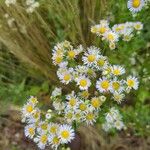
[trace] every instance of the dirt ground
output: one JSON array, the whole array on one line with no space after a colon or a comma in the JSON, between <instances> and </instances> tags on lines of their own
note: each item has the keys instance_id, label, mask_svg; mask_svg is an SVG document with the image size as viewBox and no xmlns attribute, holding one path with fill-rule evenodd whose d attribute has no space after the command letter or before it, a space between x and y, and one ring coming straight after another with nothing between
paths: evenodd
<instances>
[{"instance_id":1,"label":"dirt ground","mask_svg":"<svg viewBox=\"0 0 150 150\"><path fill-rule=\"evenodd\" d=\"M132 136L131 135L127 135L123 132L118 135L114 137L113 137L106 135L101 135L99 131L98 131L93 127L81 127L78 132L78 134L75 140L70 144L71 150L150 150L150 137L145 138ZM6 113L8 114L0 114L0 150L38 150L37 146L26 138L24 136L24 129L23 131L24 126L20 121L20 112L15 110L11 110Z\"/></svg>"}]
</instances>

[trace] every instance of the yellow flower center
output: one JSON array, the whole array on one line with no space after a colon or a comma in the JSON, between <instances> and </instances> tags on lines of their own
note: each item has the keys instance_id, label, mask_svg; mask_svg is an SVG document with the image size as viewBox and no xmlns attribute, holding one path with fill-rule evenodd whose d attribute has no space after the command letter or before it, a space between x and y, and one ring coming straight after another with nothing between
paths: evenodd
<instances>
[{"instance_id":1,"label":"yellow flower center","mask_svg":"<svg viewBox=\"0 0 150 150\"><path fill-rule=\"evenodd\" d=\"M118 90L120 87L120 83L118 82L113 82L112 85L114 90Z\"/></svg>"},{"instance_id":2,"label":"yellow flower center","mask_svg":"<svg viewBox=\"0 0 150 150\"><path fill-rule=\"evenodd\" d=\"M96 58L95 55L89 55L88 58L89 63L90 62L94 62Z\"/></svg>"},{"instance_id":3,"label":"yellow flower center","mask_svg":"<svg viewBox=\"0 0 150 150\"><path fill-rule=\"evenodd\" d=\"M73 116L74 115L70 112L66 114L66 117L69 119L71 119Z\"/></svg>"},{"instance_id":4,"label":"yellow flower center","mask_svg":"<svg viewBox=\"0 0 150 150\"><path fill-rule=\"evenodd\" d=\"M84 87L87 86L87 80L83 79L81 79L80 82L80 86Z\"/></svg>"},{"instance_id":5,"label":"yellow flower center","mask_svg":"<svg viewBox=\"0 0 150 150\"><path fill-rule=\"evenodd\" d=\"M83 91L81 94L82 97L87 98L89 97L89 92L87 91Z\"/></svg>"},{"instance_id":6,"label":"yellow flower center","mask_svg":"<svg viewBox=\"0 0 150 150\"><path fill-rule=\"evenodd\" d=\"M135 8L138 8L140 6L141 2L140 0L133 0L132 6Z\"/></svg>"},{"instance_id":7,"label":"yellow flower center","mask_svg":"<svg viewBox=\"0 0 150 150\"><path fill-rule=\"evenodd\" d=\"M54 144L58 144L59 142L59 138L55 136L52 141L53 141Z\"/></svg>"},{"instance_id":8,"label":"yellow flower center","mask_svg":"<svg viewBox=\"0 0 150 150\"><path fill-rule=\"evenodd\" d=\"M135 30L136 28L137 30L141 28L141 25L140 24L136 24L135 26Z\"/></svg>"},{"instance_id":9,"label":"yellow flower center","mask_svg":"<svg viewBox=\"0 0 150 150\"><path fill-rule=\"evenodd\" d=\"M97 65L101 67L104 66L105 62L105 60L104 59L100 59L97 61Z\"/></svg>"},{"instance_id":10,"label":"yellow flower center","mask_svg":"<svg viewBox=\"0 0 150 150\"><path fill-rule=\"evenodd\" d=\"M133 81L135 80L130 79L127 81L127 85L130 87L133 87L135 82Z\"/></svg>"},{"instance_id":11,"label":"yellow flower center","mask_svg":"<svg viewBox=\"0 0 150 150\"><path fill-rule=\"evenodd\" d=\"M76 104L76 100L77 99L73 98L69 100L69 104L72 106L75 106Z\"/></svg>"},{"instance_id":12,"label":"yellow flower center","mask_svg":"<svg viewBox=\"0 0 150 150\"><path fill-rule=\"evenodd\" d=\"M110 33L109 35L108 33L108 40L113 41L114 39L114 35Z\"/></svg>"},{"instance_id":13,"label":"yellow flower center","mask_svg":"<svg viewBox=\"0 0 150 150\"><path fill-rule=\"evenodd\" d=\"M64 139L68 139L70 135L69 131L65 130L61 132L61 135Z\"/></svg>"},{"instance_id":14,"label":"yellow flower center","mask_svg":"<svg viewBox=\"0 0 150 150\"><path fill-rule=\"evenodd\" d=\"M69 81L71 79L71 75L70 74L66 74L65 76L64 74L64 79L65 81Z\"/></svg>"},{"instance_id":15,"label":"yellow flower center","mask_svg":"<svg viewBox=\"0 0 150 150\"><path fill-rule=\"evenodd\" d=\"M94 118L94 114L93 113L89 113L86 115L86 119L89 120L93 120Z\"/></svg>"},{"instance_id":16,"label":"yellow flower center","mask_svg":"<svg viewBox=\"0 0 150 150\"><path fill-rule=\"evenodd\" d=\"M113 69L113 74L116 75L120 75L120 70L119 69L115 69L114 71Z\"/></svg>"},{"instance_id":17,"label":"yellow flower center","mask_svg":"<svg viewBox=\"0 0 150 150\"><path fill-rule=\"evenodd\" d=\"M86 110L86 105L82 103L79 105L79 109L82 111Z\"/></svg>"},{"instance_id":18,"label":"yellow flower center","mask_svg":"<svg viewBox=\"0 0 150 150\"><path fill-rule=\"evenodd\" d=\"M106 32L106 28L104 27L100 27L99 29L99 33L104 34Z\"/></svg>"},{"instance_id":19,"label":"yellow flower center","mask_svg":"<svg viewBox=\"0 0 150 150\"><path fill-rule=\"evenodd\" d=\"M102 81L100 86L104 89L107 90L108 89L110 84L109 85L109 81L105 80L103 81Z\"/></svg>"},{"instance_id":20,"label":"yellow flower center","mask_svg":"<svg viewBox=\"0 0 150 150\"><path fill-rule=\"evenodd\" d=\"M33 111L33 106L29 105L26 107L27 112L30 113Z\"/></svg>"},{"instance_id":21,"label":"yellow flower center","mask_svg":"<svg viewBox=\"0 0 150 150\"><path fill-rule=\"evenodd\" d=\"M91 102L92 106L96 108L100 107L101 104L99 99L97 98L93 98Z\"/></svg>"},{"instance_id":22,"label":"yellow flower center","mask_svg":"<svg viewBox=\"0 0 150 150\"><path fill-rule=\"evenodd\" d=\"M45 122L44 124L41 125L41 129L46 130L47 130L48 126Z\"/></svg>"},{"instance_id":23,"label":"yellow flower center","mask_svg":"<svg viewBox=\"0 0 150 150\"><path fill-rule=\"evenodd\" d=\"M55 126L51 126L50 129L50 133L56 133L57 131L57 127Z\"/></svg>"},{"instance_id":24,"label":"yellow flower center","mask_svg":"<svg viewBox=\"0 0 150 150\"><path fill-rule=\"evenodd\" d=\"M57 56L55 59L56 64L60 64L61 63L63 59L62 56Z\"/></svg>"},{"instance_id":25,"label":"yellow flower center","mask_svg":"<svg viewBox=\"0 0 150 150\"><path fill-rule=\"evenodd\" d=\"M38 112L36 112L33 117L36 119L39 117L40 113Z\"/></svg>"},{"instance_id":26,"label":"yellow flower center","mask_svg":"<svg viewBox=\"0 0 150 150\"><path fill-rule=\"evenodd\" d=\"M41 137L41 141L44 145L46 143L48 138L47 139L47 135L42 135Z\"/></svg>"},{"instance_id":27,"label":"yellow flower center","mask_svg":"<svg viewBox=\"0 0 150 150\"><path fill-rule=\"evenodd\" d=\"M34 128L29 128L29 133L30 135L34 135L35 131L34 133Z\"/></svg>"},{"instance_id":28,"label":"yellow flower center","mask_svg":"<svg viewBox=\"0 0 150 150\"><path fill-rule=\"evenodd\" d=\"M72 60L75 56L75 53L72 49L71 51L68 51L68 55Z\"/></svg>"}]
</instances>

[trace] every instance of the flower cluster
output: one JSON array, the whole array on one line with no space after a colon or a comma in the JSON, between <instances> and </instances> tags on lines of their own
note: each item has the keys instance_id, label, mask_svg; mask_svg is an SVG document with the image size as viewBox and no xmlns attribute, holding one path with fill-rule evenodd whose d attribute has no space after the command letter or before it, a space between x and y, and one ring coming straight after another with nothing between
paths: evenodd
<instances>
[{"instance_id":1,"label":"flower cluster","mask_svg":"<svg viewBox=\"0 0 150 150\"><path fill-rule=\"evenodd\" d=\"M77 49L73 49L73 46L68 41L64 41L66 42L58 43L55 47L54 46L52 60L53 58L53 63L58 66L57 75L60 80L63 84L75 83L76 87L78 87L81 91L86 92L87 92L91 89L95 89L95 91L99 94L112 95L112 98L119 103L123 100L124 96L125 93L129 93L131 89L135 89L135 91L138 87L138 82L137 78L133 76L129 76L125 79L123 79L123 75L125 74L125 69L123 66L117 65L111 65L109 62L107 57L102 55L100 49L93 46L87 48L87 51L84 50L82 46L78 47ZM81 61L77 62L76 59L80 53ZM71 58L69 57L71 52L73 54Z\"/></svg>"},{"instance_id":2,"label":"flower cluster","mask_svg":"<svg viewBox=\"0 0 150 150\"><path fill-rule=\"evenodd\" d=\"M121 39L124 41L130 41L134 35L135 31L139 31L143 29L143 24L140 22L128 22L119 24L115 24L112 28L110 28L109 23L107 20L100 20L100 24L95 25L91 27L91 32L102 38L100 39L107 41L109 44L110 49L112 49L112 50L116 48L116 45L120 38Z\"/></svg>"},{"instance_id":3,"label":"flower cluster","mask_svg":"<svg viewBox=\"0 0 150 150\"><path fill-rule=\"evenodd\" d=\"M122 117L119 112L118 110L113 107L112 107L108 113L107 113L105 117L106 121L102 126L105 131L107 131L111 129L111 128L115 128L119 130L126 128L125 127L124 123L122 121Z\"/></svg>"},{"instance_id":4,"label":"flower cluster","mask_svg":"<svg viewBox=\"0 0 150 150\"><path fill-rule=\"evenodd\" d=\"M25 134L28 138L33 139L33 141L37 143L37 144L40 149L44 149L46 145L47 146L51 146L53 149L57 149L60 144L65 144L69 142L73 139L74 139L75 135L74 131L70 125L66 124L60 124L52 122L53 116L54 115L51 110L48 110L46 114L44 114L45 116L45 120L43 120L44 116L43 116L41 111L40 110L37 106L38 102L36 97L31 96L28 100L26 106L25 104L22 110L22 121L27 123L27 125L25 127Z\"/></svg>"},{"instance_id":5,"label":"flower cluster","mask_svg":"<svg viewBox=\"0 0 150 150\"><path fill-rule=\"evenodd\" d=\"M54 108L60 116L58 117L62 117L62 120L68 124L74 124L74 122L78 124L82 123L86 123L88 125L93 125L97 118L100 110L101 105L103 104L106 99L106 97L104 96L95 96L90 98L92 99L87 99L89 98L89 94L87 91L81 92L80 91L77 95L73 90L70 94L65 95L64 100L63 102L62 97L62 93L57 89L62 90L58 88L55 88L52 94L51 98L53 101L53 106Z\"/></svg>"}]
</instances>

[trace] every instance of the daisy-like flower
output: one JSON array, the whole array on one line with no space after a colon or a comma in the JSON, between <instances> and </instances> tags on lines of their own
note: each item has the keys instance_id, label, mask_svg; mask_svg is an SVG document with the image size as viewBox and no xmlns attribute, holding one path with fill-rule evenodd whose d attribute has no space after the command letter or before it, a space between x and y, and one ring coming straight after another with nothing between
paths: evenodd
<instances>
[{"instance_id":1,"label":"daisy-like flower","mask_svg":"<svg viewBox=\"0 0 150 150\"><path fill-rule=\"evenodd\" d=\"M114 50L116 48L116 44L114 42L110 42L109 44L109 48L112 50Z\"/></svg>"},{"instance_id":2,"label":"daisy-like flower","mask_svg":"<svg viewBox=\"0 0 150 150\"><path fill-rule=\"evenodd\" d=\"M68 50L67 53L67 58L70 59L75 59L75 58L77 55L78 54L77 51L73 50Z\"/></svg>"},{"instance_id":3,"label":"daisy-like flower","mask_svg":"<svg viewBox=\"0 0 150 150\"><path fill-rule=\"evenodd\" d=\"M32 105L34 104L29 102L25 105L24 106L22 110L23 115L25 116L29 116L33 113L35 105Z\"/></svg>"},{"instance_id":4,"label":"daisy-like flower","mask_svg":"<svg viewBox=\"0 0 150 150\"><path fill-rule=\"evenodd\" d=\"M63 62L63 54L60 54L54 53L52 57L52 58L54 65L58 65Z\"/></svg>"},{"instance_id":5,"label":"daisy-like flower","mask_svg":"<svg viewBox=\"0 0 150 150\"><path fill-rule=\"evenodd\" d=\"M137 78L132 76L129 76L127 79L126 83L129 89L133 89L132 88L136 90L138 89L139 82Z\"/></svg>"},{"instance_id":6,"label":"daisy-like flower","mask_svg":"<svg viewBox=\"0 0 150 150\"><path fill-rule=\"evenodd\" d=\"M121 102L125 96L123 93L119 92L114 92L113 94L113 98L119 105Z\"/></svg>"},{"instance_id":7,"label":"daisy-like flower","mask_svg":"<svg viewBox=\"0 0 150 150\"><path fill-rule=\"evenodd\" d=\"M145 5L145 0L128 0L127 6L129 10L133 13L137 13L137 12L141 11L141 10Z\"/></svg>"},{"instance_id":8,"label":"daisy-like flower","mask_svg":"<svg viewBox=\"0 0 150 150\"><path fill-rule=\"evenodd\" d=\"M30 96L29 100L28 98L29 103L33 103L33 105L36 105L38 102L37 98L33 96Z\"/></svg>"},{"instance_id":9,"label":"daisy-like flower","mask_svg":"<svg viewBox=\"0 0 150 150\"><path fill-rule=\"evenodd\" d=\"M66 124L64 124L60 126L59 129L58 136L60 139L61 143L63 143L64 144L69 142L74 139L75 135L75 133L71 126Z\"/></svg>"},{"instance_id":10,"label":"daisy-like flower","mask_svg":"<svg viewBox=\"0 0 150 150\"><path fill-rule=\"evenodd\" d=\"M105 68L107 66L108 62L107 57L100 55L101 56L97 59L96 64L96 68L99 70L103 70L103 68Z\"/></svg>"},{"instance_id":11,"label":"daisy-like flower","mask_svg":"<svg viewBox=\"0 0 150 150\"><path fill-rule=\"evenodd\" d=\"M113 93L116 91L122 92L124 90L123 83L122 81L117 80L117 78L114 78L111 82L111 86L110 91Z\"/></svg>"},{"instance_id":12,"label":"daisy-like flower","mask_svg":"<svg viewBox=\"0 0 150 150\"><path fill-rule=\"evenodd\" d=\"M82 111L86 111L88 106L87 105L84 101L80 101L79 104L79 110Z\"/></svg>"},{"instance_id":13,"label":"daisy-like flower","mask_svg":"<svg viewBox=\"0 0 150 150\"><path fill-rule=\"evenodd\" d=\"M102 102L100 98L101 97L93 97L91 100L91 106L95 109L99 109L102 104Z\"/></svg>"},{"instance_id":14,"label":"daisy-like flower","mask_svg":"<svg viewBox=\"0 0 150 150\"><path fill-rule=\"evenodd\" d=\"M79 103L78 102L78 98L76 96L74 91L72 91L72 93L66 96L67 101L68 99L67 106L69 108L73 108L73 109L77 108Z\"/></svg>"},{"instance_id":15,"label":"daisy-like flower","mask_svg":"<svg viewBox=\"0 0 150 150\"><path fill-rule=\"evenodd\" d=\"M105 39L109 42L113 42L111 43L116 42L119 40L119 37L117 33L112 31L109 31L105 33L104 35L104 39Z\"/></svg>"},{"instance_id":16,"label":"daisy-like flower","mask_svg":"<svg viewBox=\"0 0 150 150\"><path fill-rule=\"evenodd\" d=\"M39 145L37 146L41 149L45 149L46 144L47 146L48 140L48 135L44 133L42 133L34 139L34 141Z\"/></svg>"},{"instance_id":17,"label":"daisy-like flower","mask_svg":"<svg viewBox=\"0 0 150 150\"><path fill-rule=\"evenodd\" d=\"M125 69L122 67L118 65L113 65L111 68L111 72L114 76L118 76L124 74L125 73Z\"/></svg>"},{"instance_id":18,"label":"daisy-like flower","mask_svg":"<svg viewBox=\"0 0 150 150\"><path fill-rule=\"evenodd\" d=\"M41 112L38 108L34 108L34 109L31 115L27 117L27 122L31 124L35 123L39 121L41 116Z\"/></svg>"},{"instance_id":19,"label":"daisy-like flower","mask_svg":"<svg viewBox=\"0 0 150 150\"><path fill-rule=\"evenodd\" d=\"M80 77L76 79L77 85L79 86L80 90L89 90L87 89L91 86L91 82L87 77L83 76L80 76Z\"/></svg>"},{"instance_id":20,"label":"daisy-like flower","mask_svg":"<svg viewBox=\"0 0 150 150\"><path fill-rule=\"evenodd\" d=\"M65 116L64 117L68 124L71 124L75 119L74 112L71 110L66 109L64 113L65 113Z\"/></svg>"},{"instance_id":21,"label":"daisy-like flower","mask_svg":"<svg viewBox=\"0 0 150 150\"><path fill-rule=\"evenodd\" d=\"M111 85L110 81L106 78L102 77L104 78L100 78L96 83L96 87L100 93L107 92L110 90Z\"/></svg>"},{"instance_id":22,"label":"daisy-like flower","mask_svg":"<svg viewBox=\"0 0 150 150\"><path fill-rule=\"evenodd\" d=\"M89 111L88 109L85 113L84 119L83 119L87 124L88 125L93 125L96 121L97 116L97 112L89 109Z\"/></svg>"},{"instance_id":23,"label":"daisy-like flower","mask_svg":"<svg viewBox=\"0 0 150 150\"><path fill-rule=\"evenodd\" d=\"M51 136L52 135L56 135L57 132L59 128L59 125L55 123L49 123L48 126L48 130Z\"/></svg>"},{"instance_id":24,"label":"daisy-like flower","mask_svg":"<svg viewBox=\"0 0 150 150\"><path fill-rule=\"evenodd\" d=\"M123 39L121 40L126 41L127 41L127 42L131 40L133 36L133 34L129 34L127 33L123 35Z\"/></svg>"},{"instance_id":25,"label":"daisy-like flower","mask_svg":"<svg viewBox=\"0 0 150 150\"><path fill-rule=\"evenodd\" d=\"M33 138L35 134L35 130L36 128L35 124L29 124L31 125L27 125L25 128L25 136L28 137L32 139Z\"/></svg>"},{"instance_id":26,"label":"daisy-like flower","mask_svg":"<svg viewBox=\"0 0 150 150\"><path fill-rule=\"evenodd\" d=\"M51 135L48 137L48 141L53 149L56 150L57 150L59 145L61 144L60 139L57 135Z\"/></svg>"},{"instance_id":27,"label":"daisy-like flower","mask_svg":"<svg viewBox=\"0 0 150 150\"><path fill-rule=\"evenodd\" d=\"M61 69L63 68L59 68L57 72L57 76L58 76L62 83L67 84L69 84L72 80L72 75L73 69L71 68L68 69L66 68Z\"/></svg>"},{"instance_id":28,"label":"daisy-like flower","mask_svg":"<svg viewBox=\"0 0 150 150\"><path fill-rule=\"evenodd\" d=\"M48 130L48 123L44 121L40 121L42 122L39 122L39 126L38 126L37 130L39 133L43 132L41 133L46 133Z\"/></svg>"},{"instance_id":29,"label":"daisy-like flower","mask_svg":"<svg viewBox=\"0 0 150 150\"><path fill-rule=\"evenodd\" d=\"M88 99L88 98L90 95L91 94L87 91L83 91L79 93L79 96L84 99Z\"/></svg>"},{"instance_id":30,"label":"daisy-like flower","mask_svg":"<svg viewBox=\"0 0 150 150\"><path fill-rule=\"evenodd\" d=\"M98 58L100 53L100 49L97 48L93 46L92 46L90 47L89 47L87 52L85 52L84 57L83 55L82 60L86 66L87 65L88 67L92 67L96 62Z\"/></svg>"},{"instance_id":31,"label":"daisy-like flower","mask_svg":"<svg viewBox=\"0 0 150 150\"><path fill-rule=\"evenodd\" d=\"M123 122L119 120L117 120L114 124L115 128L118 130L122 130L125 126Z\"/></svg>"},{"instance_id":32,"label":"daisy-like flower","mask_svg":"<svg viewBox=\"0 0 150 150\"><path fill-rule=\"evenodd\" d=\"M143 24L141 22L137 22L135 23L134 24L134 28L139 31L143 29Z\"/></svg>"}]
</instances>

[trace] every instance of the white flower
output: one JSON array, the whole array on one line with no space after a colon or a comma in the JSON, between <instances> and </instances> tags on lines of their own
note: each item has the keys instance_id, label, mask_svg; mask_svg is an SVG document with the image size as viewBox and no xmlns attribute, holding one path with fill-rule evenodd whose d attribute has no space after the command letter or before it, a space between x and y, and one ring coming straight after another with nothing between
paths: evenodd
<instances>
[{"instance_id":1,"label":"white flower","mask_svg":"<svg viewBox=\"0 0 150 150\"><path fill-rule=\"evenodd\" d=\"M61 95L62 94L62 90L63 89L59 88L56 87L53 91L51 95L51 97L56 97Z\"/></svg>"},{"instance_id":2,"label":"white flower","mask_svg":"<svg viewBox=\"0 0 150 150\"><path fill-rule=\"evenodd\" d=\"M38 143L38 147L41 149L45 149L46 144L47 146L48 139L48 135L44 133L42 133L34 139L34 142Z\"/></svg>"},{"instance_id":3,"label":"white flower","mask_svg":"<svg viewBox=\"0 0 150 150\"><path fill-rule=\"evenodd\" d=\"M88 110L85 112L83 120L88 124L86 125L93 125L96 121L97 116L97 114L98 116L97 111L93 111L93 107L92 109L89 105L90 109L89 107Z\"/></svg>"},{"instance_id":4,"label":"white flower","mask_svg":"<svg viewBox=\"0 0 150 150\"><path fill-rule=\"evenodd\" d=\"M35 124L30 124L26 126L25 127L25 136L28 137L32 139L34 137L35 133L35 128L36 130Z\"/></svg>"},{"instance_id":5,"label":"white flower","mask_svg":"<svg viewBox=\"0 0 150 150\"><path fill-rule=\"evenodd\" d=\"M53 149L57 150L59 145L61 144L60 139L57 135L50 135L48 138L48 140L50 144Z\"/></svg>"},{"instance_id":6,"label":"white flower","mask_svg":"<svg viewBox=\"0 0 150 150\"><path fill-rule=\"evenodd\" d=\"M142 30L143 28L143 24L140 22L135 22L134 24L134 28L137 30Z\"/></svg>"},{"instance_id":7,"label":"white flower","mask_svg":"<svg viewBox=\"0 0 150 150\"><path fill-rule=\"evenodd\" d=\"M132 76L129 76L127 79L126 83L129 89L133 89L132 88L136 90L138 89L139 82L137 78Z\"/></svg>"},{"instance_id":8,"label":"white flower","mask_svg":"<svg viewBox=\"0 0 150 150\"><path fill-rule=\"evenodd\" d=\"M116 102L117 100L117 103L121 103L121 102L125 96L123 93L119 92L114 92L113 94L113 98Z\"/></svg>"},{"instance_id":9,"label":"white flower","mask_svg":"<svg viewBox=\"0 0 150 150\"><path fill-rule=\"evenodd\" d=\"M50 135L56 135L58 131L59 127L59 125L55 123L49 123L48 126L48 130Z\"/></svg>"},{"instance_id":10,"label":"white flower","mask_svg":"<svg viewBox=\"0 0 150 150\"><path fill-rule=\"evenodd\" d=\"M100 109L100 107L102 104L101 98L99 97L93 97L91 100L91 106L95 109Z\"/></svg>"},{"instance_id":11,"label":"white flower","mask_svg":"<svg viewBox=\"0 0 150 150\"><path fill-rule=\"evenodd\" d=\"M51 119L52 116L51 113L46 113L45 117L47 120Z\"/></svg>"},{"instance_id":12,"label":"white flower","mask_svg":"<svg viewBox=\"0 0 150 150\"><path fill-rule=\"evenodd\" d=\"M72 74L73 70L72 68L66 69L59 68L58 72L57 70L57 75L61 81L61 82L65 84L69 84L72 80L73 78Z\"/></svg>"},{"instance_id":13,"label":"white flower","mask_svg":"<svg viewBox=\"0 0 150 150\"><path fill-rule=\"evenodd\" d=\"M117 42L119 39L119 37L117 33L112 31L109 31L104 34L104 39L105 39L110 42Z\"/></svg>"},{"instance_id":14,"label":"white flower","mask_svg":"<svg viewBox=\"0 0 150 150\"><path fill-rule=\"evenodd\" d=\"M74 131L70 125L64 124L65 125L61 125L59 128L58 136L59 136L61 143L67 143L74 139L75 135Z\"/></svg>"},{"instance_id":15,"label":"white flower","mask_svg":"<svg viewBox=\"0 0 150 150\"><path fill-rule=\"evenodd\" d=\"M122 92L124 89L123 85L123 81L120 81L116 79L118 78L114 78L111 82L111 86L110 91L113 93L116 91Z\"/></svg>"},{"instance_id":16,"label":"white flower","mask_svg":"<svg viewBox=\"0 0 150 150\"><path fill-rule=\"evenodd\" d=\"M99 79L96 83L96 87L100 93L107 92L110 90L111 83L110 82L107 78L103 77L104 78L99 78Z\"/></svg>"},{"instance_id":17,"label":"white flower","mask_svg":"<svg viewBox=\"0 0 150 150\"><path fill-rule=\"evenodd\" d=\"M87 89L91 86L91 82L87 77L83 76L80 76L80 77L76 79L77 85L79 85L80 90L89 90Z\"/></svg>"},{"instance_id":18,"label":"white flower","mask_svg":"<svg viewBox=\"0 0 150 150\"><path fill-rule=\"evenodd\" d=\"M46 133L48 130L48 123L44 121L40 121L42 122L39 122L37 130L39 133Z\"/></svg>"},{"instance_id":19,"label":"white flower","mask_svg":"<svg viewBox=\"0 0 150 150\"><path fill-rule=\"evenodd\" d=\"M67 104L67 108L77 109L75 108L77 108L79 104L78 99L75 95L75 93L73 90L72 93L66 96L67 101L68 100Z\"/></svg>"},{"instance_id":20,"label":"white flower","mask_svg":"<svg viewBox=\"0 0 150 150\"><path fill-rule=\"evenodd\" d=\"M52 58L54 65L58 65L63 62L63 54L54 53L52 57Z\"/></svg>"},{"instance_id":21,"label":"white flower","mask_svg":"<svg viewBox=\"0 0 150 150\"><path fill-rule=\"evenodd\" d=\"M90 47L89 47L87 52L85 52L84 57L83 55L82 60L86 66L87 65L88 67L92 67L96 62L98 58L100 53L100 49L97 48L93 46L92 46Z\"/></svg>"},{"instance_id":22,"label":"white flower","mask_svg":"<svg viewBox=\"0 0 150 150\"><path fill-rule=\"evenodd\" d=\"M38 102L37 98L33 96L29 96L31 97L28 99L28 102L34 104L32 105L36 105Z\"/></svg>"},{"instance_id":23,"label":"white flower","mask_svg":"<svg viewBox=\"0 0 150 150\"><path fill-rule=\"evenodd\" d=\"M33 104L28 102L26 105L25 104L22 110L23 115L25 116L29 116L33 113L34 109L35 104L34 106Z\"/></svg>"},{"instance_id":24,"label":"white flower","mask_svg":"<svg viewBox=\"0 0 150 150\"><path fill-rule=\"evenodd\" d=\"M121 75L125 73L125 69L122 67L118 65L113 65L111 68L111 73L116 76L117 76Z\"/></svg>"},{"instance_id":25,"label":"white flower","mask_svg":"<svg viewBox=\"0 0 150 150\"><path fill-rule=\"evenodd\" d=\"M118 120L114 123L114 127L115 126L117 130L120 130L124 128L125 127L123 122L119 120Z\"/></svg>"},{"instance_id":26,"label":"white flower","mask_svg":"<svg viewBox=\"0 0 150 150\"><path fill-rule=\"evenodd\" d=\"M140 11L141 11L141 10L145 5L145 1L143 0L128 0L127 6L132 13L136 13Z\"/></svg>"},{"instance_id":27,"label":"white flower","mask_svg":"<svg viewBox=\"0 0 150 150\"><path fill-rule=\"evenodd\" d=\"M96 68L99 70L103 70L103 68L105 68L108 64L108 62L107 57L100 55L96 62Z\"/></svg>"}]
</instances>

